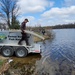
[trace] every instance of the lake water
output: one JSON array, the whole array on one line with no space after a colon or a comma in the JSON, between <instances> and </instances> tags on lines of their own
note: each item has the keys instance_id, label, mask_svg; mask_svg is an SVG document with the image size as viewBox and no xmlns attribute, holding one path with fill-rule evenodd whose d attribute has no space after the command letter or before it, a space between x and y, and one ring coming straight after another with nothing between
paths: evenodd
<instances>
[{"instance_id":1,"label":"lake water","mask_svg":"<svg viewBox=\"0 0 75 75\"><path fill-rule=\"evenodd\" d=\"M55 29L57 30L52 30L53 36L53 38L49 40L46 40L45 43L40 42L40 43L42 46L42 51L41 56L36 54L33 54L28 56L24 58L19 58L13 57L14 61L11 66L11 67L15 67L13 68L18 67L22 69L20 70L24 73L21 75L28 75L30 73L31 73L30 75L75 75L75 29Z\"/></svg>"},{"instance_id":2,"label":"lake water","mask_svg":"<svg viewBox=\"0 0 75 75\"><path fill-rule=\"evenodd\" d=\"M37 65L38 69L39 67L41 68L36 71L40 71L39 74L41 75L45 74L48 75L75 75L75 29L55 29L57 30L53 30L54 38L51 40L49 40L45 41L45 44L42 44L42 49L43 47L42 53L42 57L40 61L38 61ZM43 74L42 73L43 71Z\"/></svg>"}]
</instances>

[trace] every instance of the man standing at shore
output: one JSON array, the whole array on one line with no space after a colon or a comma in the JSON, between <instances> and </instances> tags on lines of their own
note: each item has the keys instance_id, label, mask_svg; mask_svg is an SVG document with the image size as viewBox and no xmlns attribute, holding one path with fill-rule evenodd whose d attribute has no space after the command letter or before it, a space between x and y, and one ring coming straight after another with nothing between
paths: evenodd
<instances>
[{"instance_id":1,"label":"man standing at shore","mask_svg":"<svg viewBox=\"0 0 75 75\"><path fill-rule=\"evenodd\" d=\"M22 22L21 27L21 29L22 33L21 31L22 36L21 40L17 43L20 45L22 45L22 43L20 43L24 40L26 43L26 45L29 45L27 34L25 33L26 27L26 23L29 22L28 19L26 19Z\"/></svg>"}]
</instances>

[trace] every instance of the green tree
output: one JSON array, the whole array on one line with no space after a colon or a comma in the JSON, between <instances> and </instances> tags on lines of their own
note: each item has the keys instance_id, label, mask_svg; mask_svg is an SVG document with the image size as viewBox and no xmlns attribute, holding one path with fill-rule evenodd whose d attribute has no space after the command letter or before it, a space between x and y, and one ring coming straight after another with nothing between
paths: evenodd
<instances>
[{"instance_id":1,"label":"green tree","mask_svg":"<svg viewBox=\"0 0 75 75\"><path fill-rule=\"evenodd\" d=\"M20 24L18 20L17 20L15 16L13 16L13 24L12 22L9 28L12 29L19 29L20 28Z\"/></svg>"},{"instance_id":2,"label":"green tree","mask_svg":"<svg viewBox=\"0 0 75 75\"><path fill-rule=\"evenodd\" d=\"M0 17L2 17L7 23L10 28L11 23L13 24L13 21L14 16L17 17L17 15L19 8L17 5L17 1L19 0L0 0ZM11 22L11 21L12 21L12 22Z\"/></svg>"}]
</instances>

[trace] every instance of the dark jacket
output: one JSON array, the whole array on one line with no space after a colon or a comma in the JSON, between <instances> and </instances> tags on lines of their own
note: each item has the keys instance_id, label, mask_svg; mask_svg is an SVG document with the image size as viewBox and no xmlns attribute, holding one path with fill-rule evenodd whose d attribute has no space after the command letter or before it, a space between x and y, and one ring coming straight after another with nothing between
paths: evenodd
<instances>
[{"instance_id":1,"label":"dark jacket","mask_svg":"<svg viewBox=\"0 0 75 75\"><path fill-rule=\"evenodd\" d=\"M26 23L24 22L22 22L21 27L22 33L24 33L24 31L26 28Z\"/></svg>"}]
</instances>

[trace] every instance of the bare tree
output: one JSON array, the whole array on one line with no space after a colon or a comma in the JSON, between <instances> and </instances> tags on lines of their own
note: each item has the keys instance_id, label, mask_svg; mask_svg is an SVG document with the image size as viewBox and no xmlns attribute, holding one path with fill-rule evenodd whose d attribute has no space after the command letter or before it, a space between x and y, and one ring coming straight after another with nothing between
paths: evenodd
<instances>
[{"instance_id":1,"label":"bare tree","mask_svg":"<svg viewBox=\"0 0 75 75\"><path fill-rule=\"evenodd\" d=\"M14 17L17 18L17 17L19 13L18 14L19 7L17 5L17 0L15 0L12 2L11 11L11 18L12 16L11 22L13 26L14 22L16 19L14 19Z\"/></svg>"},{"instance_id":2,"label":"bare tree","mask_svg":"<svg viewBox=\"0 0 75 75\"><path fill-rule=\"evenodd\" d=\"M17 5L17 1L19 0L0 0L0 5L1 11L0 9L1 16L0 17L4 18L6 21L9 27L11 27L9 26L14 23L13 22L14 17L13 19L14 16L17 17L18 9L19 9Z\"/></svg>"}]
</instances>

